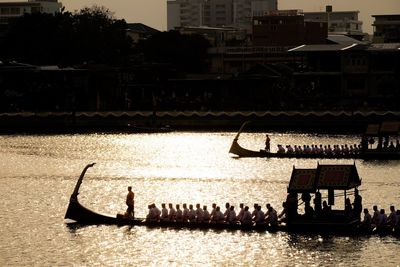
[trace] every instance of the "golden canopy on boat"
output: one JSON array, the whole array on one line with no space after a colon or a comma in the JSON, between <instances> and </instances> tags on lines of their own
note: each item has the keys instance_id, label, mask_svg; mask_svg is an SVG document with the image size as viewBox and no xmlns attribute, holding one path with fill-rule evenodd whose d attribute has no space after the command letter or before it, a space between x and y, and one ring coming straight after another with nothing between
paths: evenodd
<instances>
[{"instance_id":1,"label":"golden canopy on boat","mask_svg":"<svg viewBox=\"0 0 400 267\"><path fill-rule=\"evenodd\" d=\"M306 192L313 193L321 189L332 189L347 190L358 187L361 183L361 180L359 176L355 165L321 165L319 163L316 169L296 169L294 166L288 188L288 193L301 193Z\"/></svg>"}]
</instances>

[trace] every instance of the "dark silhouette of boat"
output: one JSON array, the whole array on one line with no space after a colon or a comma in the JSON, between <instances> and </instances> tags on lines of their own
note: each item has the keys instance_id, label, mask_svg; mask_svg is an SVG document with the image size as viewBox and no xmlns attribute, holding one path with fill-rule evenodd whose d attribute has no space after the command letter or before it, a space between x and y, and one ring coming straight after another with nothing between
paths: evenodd
<instances>
[{"instance_id":1,"label":"dark silhouette of boat","mask_svg":"<svg viewBox=\"0 0 400 267\"><path fill-rule=\"evenodd\" d=\"M155 227L162 227L182 229L206 229L229 230L254 231L266 231L270 232L283 231L298 233L326 233L352 235L357 234L369 234L374 233L371 229L365 230L359 227L360 223L359 219L345 216L342 211L336 211L332 212L331 216L318 218L314 217L310 218L300 215L292 218L285 223L274 226L265 224L261 225L246 225L223 223L211 223L156 221L147 221L143 218L130 218L118 213L116 216L100 214L89 209L80 204L78 200L79 189L82 183L85 174L89 167L93 167L95 163L87 165L83 170L71 195L65 218L75 221L74 225L98 225L102 224L109 225L120 225ZM304 170L298 169L294 169L287 193L311 192L325 188L317 185L318 177L322 172L329 176L323 169L325 168L332 169L336 174L340 173L337 168L342 169L345 177L337 176L338 180L343 182L341 184L333 185L333 187L345 190L356 187L361 183L354 165L319 165L318 170L307 170L309 176L305 177ZM380 231L379 234L384 234L392 233L391 229L387 231ZM333 178L329 178L331 182ZM307 184L304 188L304 183ZM342 179L348 177L344 180Z\"/></svg>"},{"instance_id":2,"label":"dark silhouette of boat","mask_svg":"<svg viewBox=\"0 0 400 267\"><path fill-rule=\"evenodd\" d=\"M323 153L290 153L286 152L282 153L276 152L271 152L261 149L257 151L244 148L238 143L239 137L242 132L245 125L250 122L244 122L235 137L228 152L239 157L251 157L274 158L294 158L317 159L353 159L376 160L400 160L400 146L394 147L379 147L372 149L368 148L368 144L363 144L364 148L356 153L331 153L327 154ZM398 136L400 129L400 122L385 122L380 125L373 125L377 131L372 131L371 125L369 125L367 131L362 138L375 137L382 141L382 137L394 136Z\"/></svg>"}]
</instances>

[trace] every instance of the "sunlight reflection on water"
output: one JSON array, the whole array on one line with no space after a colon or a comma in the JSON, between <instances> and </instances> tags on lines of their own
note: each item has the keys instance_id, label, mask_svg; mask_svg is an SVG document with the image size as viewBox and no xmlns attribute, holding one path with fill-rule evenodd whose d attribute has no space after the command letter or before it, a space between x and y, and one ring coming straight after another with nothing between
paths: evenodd
<instances>
[{"instance_id":1,"label":"sunlight reflection on water","mask_svg":"<svg viewBox=\"0 0 400 267\"><path fill-rule=\"evenodd\" d=\"M205 204L210 207L213 202L223 206L226 201L236 206L241 202L251 205L256 202L264 205L269 202L278 209L286 195L286 189L293 166L304 168L315 168L318 161L289 159L237 159L227 153L235 133L207 133L177 132L160 134L14 135L0 136L0 196L1 200L0 227L0 265L24 266L29 265L102 265L167 266L174 265L238 266L295 265L369 265L383 261L388 264L396 264L400 259L394 252L400 248L399 240L391 237L381 238L377 237L353 238L311 235L293 235L285 233L269 233L226 231L196 231L152 228L104 226L72 227L66 226L63 219L71 192L83 167L90 162L96 162L95 167L89 170L80 190L80 201L85 205L99 212L113 214L125 210L126 185L132 185L136 194L136 215L144 218L148 203L172 203ZM400 205L399 184L400 162L365 162L357 159L356 164L363 181L362 189L364 204L369 207L376 203L386 208L391 204ZM279 144L357 144L360 136L315 135L291 133L271 133L273 150ZM242 146L256 151L263 147L265 133L243 133L239 141ZM339 163L352 164L353 160L320 160L319 163Z\"/></svg>"}]
</instances>

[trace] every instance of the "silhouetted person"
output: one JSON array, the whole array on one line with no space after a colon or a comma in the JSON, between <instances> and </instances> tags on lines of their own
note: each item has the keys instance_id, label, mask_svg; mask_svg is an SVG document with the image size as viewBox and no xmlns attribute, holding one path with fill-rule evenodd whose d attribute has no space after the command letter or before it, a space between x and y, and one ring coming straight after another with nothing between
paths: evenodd
<instances>
[{"instance_id":1,"label":"silhouetted person","mask_svg":"<svg viewBox=\"0 0 400 267\"><path fill-rule=\"evenodd\" d=\"M320 192L316 192L315 194L314 201L314 209L316 214L319 215L322 211L322 201L321 194Z\"/></svg>"},{"instance_id":2,"label":"silhouetted person","mask_svg":"<svg viewBox=\"0 0 400 267\"><path fill-rule=\"evenodd\" d=\"M345 203L345 216L348 217L352 216L353 212L351 203L349 198L346 198Z\"/></svg>"},{"instance_id":3,"label":"silhouetted person","mask_svg":"<svg viewBox=\"0 0 400 267\"><path fill-rule=\"evenodd\" d=\"M133 218L134 218L134 192L132 190L132 186L128 186L128 193L126 199L126 204L128 207L126 212L128 217Z\"/></svg>"},{"instance_id":4,"label":"silhouetted person","mask_svg":"<svg viewBox=\"0 0 400 267\"><path fill-rule=\"evenodd\" d=\"M265 147L265 149L268 153L270 150L270 139L268 133L266 136Z\"/></svg>"},{"instance_id":5,"label":"silhouetted person","mask_svg":"<svg viewBox=\"0 0 400 267\"><path fill-rule=\"evenodd\" d=\"M359 190L357 189L355 189L354 194L353 211L355 217L360 220L361 219L362 205L362 198L359 194Z\"/></svg>"}]
</instances>

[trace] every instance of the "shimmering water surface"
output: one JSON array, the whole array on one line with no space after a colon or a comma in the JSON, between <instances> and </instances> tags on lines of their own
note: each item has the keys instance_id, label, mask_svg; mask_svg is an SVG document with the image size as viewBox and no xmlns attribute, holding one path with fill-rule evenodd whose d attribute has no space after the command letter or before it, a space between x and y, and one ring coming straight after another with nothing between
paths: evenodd
<instances>
[{"instance_id":1,"label":"shimmering water surface","mask_svg":"<svg viewBox=\"0 0 400 267\"><path fill-rule=\"evenodd\" d=\"M185 132L175 132L164 134L90 134L66 135L0 135L0 266L72 266L112 265L157 266L191 265L214 266L302 266L306 265L359 266L399 266L400 239L392 237L348 237L229 231L153 229L142 227L95 226L79 227L70 227L63 221L68 201L80 173L86 164L96 162L95 167L89 170L81 187L79 198L84 205L98 212L114 215L125 210L126 186L132 185L136 194L136 215L144 218L148 203L200 203L210 206L213 201L223 206L226 201L236 206L241 202L251 205L256 202L265 205L268 201L279 210L282 202L286 196L286 189L293 166L300 168L316 168L317 160L273 159L250 158L238 159L227 153L236 133L230 132L207 133ZM356 164L363 183L361 187L364 205L368 207L377 204L387 209L393 203L400 209L400 161L366 161L356 160ZM315 135L292 133L271 133L273 149L278 144L353 144L359 142L359 136ZM239 141L242 146L256 150L263 146L265 133L243 133ZM320 163L341 163L352 164L353 160L320 160Z\"/></svg>"}]
</instances>

